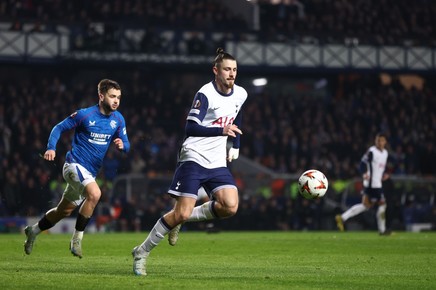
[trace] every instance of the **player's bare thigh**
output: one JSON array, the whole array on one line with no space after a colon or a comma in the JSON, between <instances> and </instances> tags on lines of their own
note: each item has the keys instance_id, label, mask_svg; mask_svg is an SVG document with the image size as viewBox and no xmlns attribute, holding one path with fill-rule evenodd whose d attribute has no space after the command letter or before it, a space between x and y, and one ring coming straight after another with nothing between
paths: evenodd
<instances>
[{"instance_id":1,"label":"player's bare thigh","mask_svg":"<svg viewBox=\"0 0 436 290\"><path fill-rule=\"evenodd\" d=\"M101 190L97 183L95 181L91 181L93 182L90 182L85 186L84 191L85 196L88 201L90 200L95 202L96 203L98 202L101 196Z\"/></svg>"},{"instance_id":2,"label":"player's bare thigh","mask_svg":"<svg viewBox=\"0 0 436 290\"><path fill-rule=\"evenodd\" d=\"M362 204L367 208L373 207L372 206L372 204L368 196L369 195L364 194L362 197Z\"/></svg>"},{"instance_id":3,"label":"player's bare thigh","mask_svg":"<svg viewBox=\"0 0 436 290\"><path fill-rule=\"evenodd\" d=\"M176 200L174 207L171 211L164 215L164 218L166 222L167 222L169 226L173 227L187 220L191 215L196 203L196 199L195 199L191 197L184 197L180 196L182 197L176 197L175 196Z\"/></svg>"},{"instance_id":4,"label":"player's bare thigh","mask_svg":"<svg viewBox=\"0 0 436 290\"><path fill-rule=\"evenodd\" d=\"M235 188L231 187L228 187L220 189L213 194L214 198L217 202L216 204L215 202L215 209L220 217L224 217L231 216L235 214L236 214L238 208L239 202L238 190Z\"/></svg>"}]
</instances>

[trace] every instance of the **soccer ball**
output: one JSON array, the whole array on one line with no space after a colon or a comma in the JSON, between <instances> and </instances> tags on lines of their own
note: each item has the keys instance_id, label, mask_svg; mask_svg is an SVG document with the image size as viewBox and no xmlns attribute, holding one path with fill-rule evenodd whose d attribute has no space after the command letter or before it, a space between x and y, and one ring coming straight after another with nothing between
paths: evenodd
<instances>
[{"instance_id":1,"label":"soccer ball","mask_svg":"<svg viewBox=\"0 0 436 290\"><path fill-rule=\"evenodd\" d=\"M298 184L299 191L302 196L307 199L313 199L320 198L324 196L328 188L328 181L325 175L320 171L315 169L311 169L306 171L299 177Z\"/></svg>"}]
</instances>

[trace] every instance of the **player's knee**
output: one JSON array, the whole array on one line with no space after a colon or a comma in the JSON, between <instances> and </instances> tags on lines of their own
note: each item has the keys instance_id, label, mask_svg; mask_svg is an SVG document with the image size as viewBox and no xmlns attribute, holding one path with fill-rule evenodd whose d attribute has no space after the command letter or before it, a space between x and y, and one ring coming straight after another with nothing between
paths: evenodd
<instances>
[{"instance_id":1,"label":"player's knee","mask_svg":"<svg viewBox=\"0 0 436 290\"><path fill-rule=\"evenodd\" d=\"M234 205L232 205L223 207L222 216L220 217L224 218L233 216L237 213L238 207L238 205L236 204Z\"/></svg>"},{"instance_id":2,"label":"player's knee","mask_svg":"<svg viewBox=\"0 0 436 290\"><path fill-rule=\"evenodd\" d=\"M90 202L96 205L100 199L101 195L101 191L99 190L95 190L91 192L90 191L87 195L87 198L86 198L88 202Z\"/></svg>"},{"instance_id":3,"label":"player's knee","mask_svg":"<svg viewBox=\"0 0 436 290\"><path fill-rule=\"evenodd\" d=\"M183 211L175 211L174 213L174 217L177 223L182 223L186 221L191 216L192 212L192 211L185 210Z\"/></svg>"},{"instance_id":4,"label":"player's knee","mask_svg":"<svg viewBox=\"0 0 436 290\"><path fill-rule=\"evenodd\" d=\"M374 205L370 202L365 200L362 204L363 204L366 210L368 210Z\"/></svg>"},{"instance_id":5,"label":"player's knee","mask_svg":"<svg viewBox=\"0 0 436 290\"><path fill-rule=\"evenodd\" d=\"M236 206L231 207L229 212L231 215L232 216L236 214L238 209L238 204L234 205Z\"/></svg>"}]
</instances>

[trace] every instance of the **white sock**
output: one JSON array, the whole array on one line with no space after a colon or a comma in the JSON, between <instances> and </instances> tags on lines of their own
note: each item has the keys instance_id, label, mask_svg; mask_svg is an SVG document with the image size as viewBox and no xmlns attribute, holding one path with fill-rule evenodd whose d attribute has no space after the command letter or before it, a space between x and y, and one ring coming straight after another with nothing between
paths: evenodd
<instances>
[{"instance_id":1,"label":"white sock","mask_svg":"<svg viewBox=\"0 0 436 290\"><path fill-rule=\"evenodd\" d=\"M144 242L138 247L137 252L140 254L146 254L152 250L155 246L157 246L167 233L170 231L164 223L162 218L160 218L152 229Z\"/></svg>"},{"instance_id":2,"label":"white sock","mask_svg":"<svg viewBox=\"0 0 436 290\"><path fill-rule=\"evenodd\" d=\"M367 210L367 208L361 203L354 205L341 215L342 219L344 222L350 218L355 216Z\"/></svg>"},{"instance_id":3,"label":"white sock","mask_svg":"<svg viewBox=\"0 0 436 290\"><path fill-rule=\"evenodd\" d=\"M376 213L378 229L380 233L384 233L386 230L386 220L385 216L386 208L386 204L385 204L378 206L377 215Z\"/></svg>"},{"instance_id":4,"label":"white sock","mask_svg":"<svg viewBox=\"0 0 436 290\"><path fill-rule=\"evenodd\" d=\"M214 205L214 201L209 201L207 202L194 208L191 215L186 221L187 222L192 222L199 221L210 220L215 218L215 216L212 209Z\"/></svg>"}]
</instances>

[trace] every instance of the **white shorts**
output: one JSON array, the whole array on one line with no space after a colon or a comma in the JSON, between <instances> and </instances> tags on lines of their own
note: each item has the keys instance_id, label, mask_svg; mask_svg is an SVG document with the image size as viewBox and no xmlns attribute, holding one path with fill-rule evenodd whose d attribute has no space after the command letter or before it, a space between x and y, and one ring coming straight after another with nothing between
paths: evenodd
<instances>
[{"instance_id":1,"label":"white shorts","mask_svg":"<svg viewBox=\"0 0 436 290\"><path fill-rule=\"evenodd\" d=\"M65 163L63 167L63 176L67 184L63 194L64 198L73 203L77 206L85 199L84 190L85 186L92 182L95 182L95 177L86 169L81 165L77 163Z\"/></svg>"}]
</instances>

